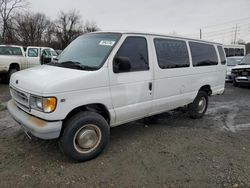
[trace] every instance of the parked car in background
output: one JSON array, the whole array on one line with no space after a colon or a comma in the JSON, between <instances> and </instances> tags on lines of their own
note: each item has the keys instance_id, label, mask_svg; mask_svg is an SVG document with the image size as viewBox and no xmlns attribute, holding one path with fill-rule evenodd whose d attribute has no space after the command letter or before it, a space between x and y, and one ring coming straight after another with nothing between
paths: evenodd
<instances>
[{"instance_id":1,"label":"parked car in background","mask_svg":"<svg viewBox=\"0 0 250 188\"><path fill-rule=\"evenodd\" d=\"M239 64L244 57L245 56L235 56L233 57L228 57L227 60L227 68L226 81L233 81L233 78L231 72L233 67L234 67Z\"/></svg>"},{"instance_id":2,"label":"parked car in background","mask_svg":"<svg viewBox=\"0 0 250 188\"><path fill-rule=\"evenodd\" d=\"M62 51L62 50L57 49L54 51L56 51L58 55L60 55Z\"/></svg>"},{"instance_id":3,"label":"parked car in background","mask_svg":"<svg viewBox=\"0 0 250 188\"><path fill-rule=\"evenodd\" d=\"M250 82L250 54L248 54L248 55L244 57L240 63L236 66L232 68L233 84L236 87L240 85L241 84L249 84Z\"/></svg>"},{"instance_id":4,"label":"parked car in background","mask_svg":"<svg viewBox=\"0 0 250 188\"><path fill-rule=\"evenodd\" d=\"M208 96L223 94L225 86L226 60L222 44L184 38L154 34L127 32L97 32L82 35L75 40L58 56L58 61L52 62L48 64L18 72L12 75L10 82L10 88L12 99L8 103L8 110L15 120L20 123L26 132L42 139L59 139L60 147L69 158L78 161L85 161L93 158L102 152L109 140L110 128L119 125L187 105L190 118L201 118L206 112L208 105Z\"/></svg>"},{"instance_id":5,"label":"parked car in background","mask_svg":"<svg viewBox=\"0 0 250 188\"><path fill-rule=\"evenodd\" d=\"M28 68L51 62L53 60L52 55L51 49L48 47L41 47L29 46L25 48L21 46L11 45L0 45L0 77L6 82L10 81L9 80L11 75L15 72Z\"/></svg>"}]
</instances>

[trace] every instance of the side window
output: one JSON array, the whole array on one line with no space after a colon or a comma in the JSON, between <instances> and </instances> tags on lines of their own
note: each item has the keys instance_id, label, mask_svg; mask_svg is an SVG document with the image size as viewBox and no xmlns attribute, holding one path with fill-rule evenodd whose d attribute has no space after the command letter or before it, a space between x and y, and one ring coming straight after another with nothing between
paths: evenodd
<instances>
[{"instance_id":1,"label":"side window","mask_svg":"<svg viewBox=\"0 0 250 188\"><path fill-rule=\"evenodd\" d=\"M189 62L189 57L186 43L185 41L169 39L155 39L154 41L157 57L158 62L159 66L161 69L176 68L189 67L190 63Z\"/></svg>"},{"instance_id":2,"label":"side window","mask_svg":"<svg viewBox=\"0 0 250 188\"><path fill-rule=\"evenodd\" d=\"M36 48L29 48L28 51L28 57L38 57L38 49Z\"/></svg>"},{"instance_id":3,"label":"side window","mask_svg":"<svg viewBox=\"0 0 250 188\"><path fill-rule=\"evenodd\" d=\"M241 49L237 48L235 50L235 56L240 56L241 54Z\"/></svg>"},{"instance_id":4,"label":"side window","mask_svg":"<svg viewBox=\"0 0 250 188\"><path fill-rule=\"evenodd\" d=\"M231 56L235 56L235 49L233 48L229 48L228 56L231 57Z\"/></svg>"},{"instance_id":5,"label":"side window","mask_svg":"<svg viewBox=\"0 0 250 188\"><path fill-rule=\"evenodd\" d=\"M18 56L22 56L22 52L20 48L15 48L17 47L13 48L12 49L12 55Z\"/></svg>"},{"instance_id":6,"label":"side window","mask_svg":"<svg viewBox=\"0 0 250 188\"><path fill-rule=\"evenodd\" d=\"M201 43L195 42L189 42L190 47L192 56L193 66L206 66L217 65L218 63L218 59L217 54L213 45Z\"/></svg>"},{"instance_id":7,"label":"side window","mask_svg":"<svg viewBox=\"0 0 250 188\"><path fill-rule=\"evenodd\" d=\"M47 56L51 56L51 52L50 49L46 49L42 51L44 52L43 53Z\"/></svg>"},{"instance_id":8,"label":"side window","mask_svg":"<svg viewBox=\"0 0 250 188\"><path fill-rule=\"evenodd\" d=\"M245 56L245 54L244 49L240 49L240 56Z\"/></svg>"},{"instance_id":9,"label":"side window","mask_svg":"<svg viewBox=\"0 0 250 188\"><path fill-rule=\"evenodd\" d=\"M226 55L227 58L229 55L228 48L224 48Z\"/></svg>"},{"instance_id":10,"label":"side window","mask_svg":"<svg viewBox=\"0 0 250 188\"><path fill-rule=\"evenodd\" d=\"M113 66L113 70L117 69L117 66L119 66L115 60L115 59L119 58L123 59L127 59L130 63L130 67L124 71L117 71L120 72L129 72L140 71L149 70L148 53L147 42L145 38L143 37L127 37L118 51L114 59ZM117 73L116 71L113 72Z\"/></svg>"},{"instance_id":11,"label":"side window","mask_svg":"<svg viewBox=\"0 0 250 188\"><path fill-rule=\"evenodd\" d=\"M220 56L221 64L224 65L226 64L225 54L223 49L222 46L218 46L218 51Z\"/></svg>"}]
</instances>

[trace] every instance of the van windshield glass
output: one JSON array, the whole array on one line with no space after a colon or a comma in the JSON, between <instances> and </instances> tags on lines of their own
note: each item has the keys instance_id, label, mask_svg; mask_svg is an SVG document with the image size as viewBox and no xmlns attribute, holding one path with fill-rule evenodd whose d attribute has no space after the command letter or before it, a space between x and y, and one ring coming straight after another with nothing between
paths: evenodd
<instances>
[{"instance_id":1,"label":"van windshield glass","mask_svg":"<svg viewBox=\"0 0 250 188\"><path fill-rule=\"evenodd\" d=\"M70 44L58 57L58 62L52 63L49 64L52 65L68 68L84 70L96 70L100 68L103 64L111 51L119 39L121 35L122 34L114 33L96 33L92 34L86 34L82 36L79 37Z\"/></svg>"},{"instance_id":2,"label":"van windshield glass","mask_svg":"<svg viewBox=\"0 0 250 188\"><path fill-rule=\"evenodd\" d=\"M245 56L241 62L240 61L239 65L250 65L250 55L246 55L248 56Z\"/></svg>"}]
</instances>

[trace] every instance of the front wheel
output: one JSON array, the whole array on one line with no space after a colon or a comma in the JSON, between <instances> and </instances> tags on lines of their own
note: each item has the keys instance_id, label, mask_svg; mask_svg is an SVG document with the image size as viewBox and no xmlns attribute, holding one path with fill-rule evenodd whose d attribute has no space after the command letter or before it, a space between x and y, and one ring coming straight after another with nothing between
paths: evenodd
<instances>
[{"instance_id":1,"label":"front wheel","mask_svg":"<svg viewBox=\"0 0 250 188\"><path fill-rule=\"evenodd\" d=\"M189 114L191 118L195 119L202 118L206 111L208 106L208 94L204 91L199 91L193 103L189 104L188 107Z\"/></svg>"},{"instance_id":2,"label":"front wheel","mask_svg":"<svg viewBox=\"0 0 250 188\"><path fill-rule=\"evenodd\" d=\"M3 78L4 83L7 83L8 84L10 80L12 74L13 74L18 71L16 68L11 68L8 72Z\"/></svg>"},{"instance_id":3,"label":"front wheel","mask_svg":"<svg viewBox=\"0 0 250 188\"><path fill-rule=\"evenodd\" d=\"M107 144L109 140L109 126L106 120L102 116L97 113L93 112L80 112L72 117L65 123L65 127L59 141L60 147L65 154L71 159L77 161L84 161L89 160L94 158L101 153Z\"/></svg>"}]
</instances>

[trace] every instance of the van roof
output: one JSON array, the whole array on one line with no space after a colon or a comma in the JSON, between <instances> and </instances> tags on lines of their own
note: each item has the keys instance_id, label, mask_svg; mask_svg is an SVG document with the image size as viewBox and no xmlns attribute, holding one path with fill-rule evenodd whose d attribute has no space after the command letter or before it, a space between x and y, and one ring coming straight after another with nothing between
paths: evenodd
<instances>
[{"instance_id":1,"label":"van roof","mask_svg":"<svg viewBox=\"0 0 250 188\"><path fill-rule=\"evenodd\" d=\"M114 33L129 34L144 35L156 36L163 37L169 37L179 39L189 40L193 41L202 42L213 44L223 45L223 44L215 42L203 40L191 38L179 36L168 35L164 34L154 33L138 32L134 31L98 31L96 32L92 32L95 33Z\"/></svg>"}]
</instances>

